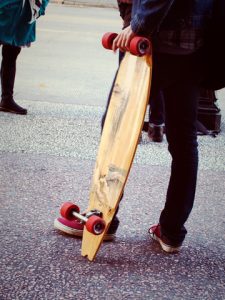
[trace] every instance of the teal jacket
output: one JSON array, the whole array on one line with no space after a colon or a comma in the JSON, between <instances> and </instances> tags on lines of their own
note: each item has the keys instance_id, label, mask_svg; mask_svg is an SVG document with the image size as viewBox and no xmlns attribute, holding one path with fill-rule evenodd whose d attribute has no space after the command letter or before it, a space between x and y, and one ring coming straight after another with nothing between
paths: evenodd
<instances>
[{"instance_id":1,"label":"teal jacket","mask_svg":"<svg viewBox=\"0 0 225 300\"><path fill-rule=\"evenodd\" d=\"M29 45L30 43L35 41L36 37L36 22L29 23L31 19L32 15L30 4L30 0L26 0L23 6L23 0L0 0L0 42L4 44L9 44L15 46L22 46ZM45 13L45 9L47 5L49 0L42 0L42 4L38 15L42 15Z\"/></svg>"}]
</instances>

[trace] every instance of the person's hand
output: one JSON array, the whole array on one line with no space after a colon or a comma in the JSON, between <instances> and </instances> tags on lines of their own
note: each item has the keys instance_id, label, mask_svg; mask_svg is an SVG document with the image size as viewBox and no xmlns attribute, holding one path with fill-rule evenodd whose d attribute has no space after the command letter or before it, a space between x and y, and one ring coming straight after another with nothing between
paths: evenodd
<instances>
[{"instance_id":1,"label":"person's hand","mask_svg":"<svg viewBox=\"0 0 225 300\"><path fill-rule=\"evenodd\" d=\"M129 26L126 28L115 38L113 42L112 49L114 52L119 48L120 50L124 52L128 50L129 49L129 45L131 40L135 35L136 34L132 31L131 26Z\"/></svg>"}]
</instances>

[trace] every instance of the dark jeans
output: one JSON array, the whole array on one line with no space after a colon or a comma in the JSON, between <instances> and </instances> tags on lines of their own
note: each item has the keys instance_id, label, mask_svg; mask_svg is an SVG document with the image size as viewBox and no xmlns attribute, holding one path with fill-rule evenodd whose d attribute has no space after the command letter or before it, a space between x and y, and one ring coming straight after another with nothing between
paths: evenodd
<instances>
[{"instance_id":1,"label":"dark jeans","mask_svg":"<svg viewBox=\"0 0 225 300\"><path fill-rule=\"evenodd\" d=\"M163 54L155 54L154 59L152 90L152 96L157 95L159 91L162 91L165 105L165 117L166 135L168 143L168 149L172 157L171 173L169 183L165 205L160 217L160 222L162 233L175 244L182 243L187 232L184 225L192 209L194 201L196 187L198 163L198 151L196 123L197 119L197 105L200 88L200 82L202 78L201 69L199 57L200 53L196 53L191 55L182 56Z\"/></svg>"},{"instance_id":2,"label":"dark jeans","mask_svg":"<svg viewBox=\"0 0 225 300\"><path fill-rule=\"evenodd\" d=\"M153 94L151 93L149 101L149 123L151 123L155 125L160 125L164 124L165 120L164 103L164 97L162 91L160 91L156 94L157 93Z\"/></svg>"},{"instance_id":3,"label":"dark jeans","mask_svg":"<svg viewBox=\"0 0 225 300\"><path fill-rule=\"evenodd\" d=\"M197 105L200 88L200 82L202 78L200 61L199 57L200 53L182 56L154 53L154 59L153 76L152 80L151 97L156 98L162 92L165 109L165 118L166 134L168 142L168 149L172 157L171 173L168 187L166 200L164 208L161 213L159 222L160 222L162 232L172 243L177 244L182 243L187 232L184 225L192 209L194 201L196 187L198 163L198 151L196 123L197 117Z\"/></svg>"}]
</instances>

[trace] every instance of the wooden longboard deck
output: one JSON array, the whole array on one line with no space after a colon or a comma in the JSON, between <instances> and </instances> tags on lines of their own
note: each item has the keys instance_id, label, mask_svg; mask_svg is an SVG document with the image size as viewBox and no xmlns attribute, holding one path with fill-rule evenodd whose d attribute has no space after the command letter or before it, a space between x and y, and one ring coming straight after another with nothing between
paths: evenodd
<instances>
[{"instance_id":1,"label":"wooden longboard deck","mask_svg":"<svg viewBox=\"0 0 225 300\"><path fill-rule=\"evenodd\" d=\"M106 223L105 231L100 235L95 235L88 232L85 227L82 242L82 256L87 256L90 261L94 259L103 240L104 235L108 228L118 206L121 195L129 173L130 169L136 150L140 133L143 125L146 109L149 98L151 77L152 65L152 58L150 55L141 57L134 56L127 52L120 66L114 86L103 130L91 185L89 205L87 211L94 209L100 210Z\"/></svg>"}]
</instances>

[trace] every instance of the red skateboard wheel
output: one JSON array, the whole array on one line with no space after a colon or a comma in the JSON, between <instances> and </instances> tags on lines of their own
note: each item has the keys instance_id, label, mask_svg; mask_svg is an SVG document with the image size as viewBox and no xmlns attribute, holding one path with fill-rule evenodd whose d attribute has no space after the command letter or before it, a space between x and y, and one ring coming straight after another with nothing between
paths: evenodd
<instances>
[{"instance_id":1,"label":"red skateboard wheel","mask_svg":"<svg viewBox=\"0 0 225 300\"><path fill-rule=\"evenodd\" d=\"M76 205L70 202L65 202L61 207L60 212L61 216L66 219L71 221L76 219L76 217L71 213L75 212L79 213L80 211L79 207Z\"/></svg>"},{"instance_id":2,"label":"red skateboard wheel","mask_svg":"<svg viewBox=\"0 0 225 300\"><path fill-rule=\"evenodd\" d=\"M89 232L95 234L95 235L99 235L104 232L105 226L105 221L101 218L97 216L94 215L92 216L87 220L86 224L86 228Z\"/></svg>"},{"instance_id":3,"label":"red skateboard wheel","mask_svg":"<svg viewBox=\"0 0 225 300\"><path fill-rule=\"evenodd\" d=\"M146 38L137 36L133 38L130 43L130 53L136 56L142 56L146 54L150 51L150 41Z\"/></svg>"},{"instance_id":4,"label":"red skateboard wheel","mask_svg":"<svg viewBox=\"0 0 225 300\"><path fill-rule=\"evenodd\" d=\"M103 47L107 49L112 50L112 49L113 40L116 38L118 34L117 33L107 32L109 33L105 33L102 38L102 43Z\"/></svg>"}]
</instances>

